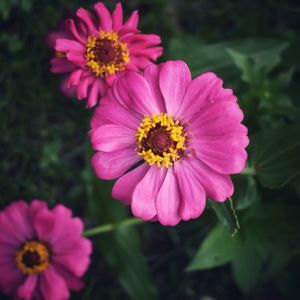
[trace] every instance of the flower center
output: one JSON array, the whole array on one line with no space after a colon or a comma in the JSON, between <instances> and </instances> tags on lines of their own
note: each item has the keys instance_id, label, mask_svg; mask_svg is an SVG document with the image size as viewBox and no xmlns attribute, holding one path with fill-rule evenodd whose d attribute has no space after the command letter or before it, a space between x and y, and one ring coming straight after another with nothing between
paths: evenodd
<instances>
[{"instance_id":1,"label":"flower center","mask_svg":"<svg viewBox=\"0 0 300 300\"><path fill-rule=\"evenodd\" d=\"M49 268L50 253L49 248L45 244L38 241L26 241L17 253L16 256L16 263L21 272L27 274L36 274L44 271Z\"/></svg>"},{"instance_id":2,"label":"flower center","mask_svg":"<svg viewBox=\"0 0 300 300\"><path fill-rule=\"evenodd\" d=\"M167 168L170 166L183 155L186 148L186 135L184 132L184 128L178 120L174 120L164 112L160 114L152 114L152 117L145 115L136 133L137 147L138 154L150 165L156 164L159 167L163 166Z\"/></svg>"},{"instance_id":3,"label":"flower center","mask_svg":"<svg viewBox=\"0 0 300 300\"><path fill-rule=\"evenodd\" d=\"M119 41L119 37L117 33L113 32L100 32L99 36L92 36L94 35L88 37L87 48L86 53L87 65L94 74L99 77L106 77L120 71L124 70L129 61L129 52L126 44Z\"/></svg>"}]
</instances>

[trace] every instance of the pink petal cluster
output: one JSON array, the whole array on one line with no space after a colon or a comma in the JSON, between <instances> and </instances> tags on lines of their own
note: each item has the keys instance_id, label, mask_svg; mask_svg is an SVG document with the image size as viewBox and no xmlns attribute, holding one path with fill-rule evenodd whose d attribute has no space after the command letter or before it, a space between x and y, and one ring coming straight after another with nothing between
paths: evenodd
<instances>
[{"instance_id":1,"label":"pink petal cluster","mask_svg":"<svg viewBox=\"0 0 300 300\"><path fill-rule=\"evenodd\" d=\"M62 88L65 92L69 89L74 89L79 100L87 98L87 107L91 107L97 104L99 97L104 95L116 77L128 70L139 71L157 59L162 53L162 47L158 46L161 41L159 36L152 34L142 34L137 28L139 19L138 12L134 11L124 24L123 21L123 12L121 3L116 4L116 7L112 15L101 1L94 5L95 15L83 8L79 8L74 19L67 19L62 29L49 35L49 45L55 49L57 55L51 61L51 71L54 73L69 73L67 78ZM108 33L115 33L121 42L126 45L129 57L129 61L126 65L124 70L114 72L108 76L100 77L95 75L88 66L86 57L88 40L91 36L98 37L101 32ZM106 49L101 49L101 51L106 51Z\"/></svg>"},{"instance_id":2,"label":"pink petal cluster","mask_svg":"<svg viewBox=\"0 0 300 300\"><path fill-rule=\"evenodd\" d=\"M0 212L0 290L6 294L12 295L15 299L61 300L70 298L70 294L69 290L78 290L82 288L83 284L79 278L85 273L90 262L90 254L92 250L91 242L87 239L82 237L83 227L82 221L78 218L72 217L72 211L62 205L57 205L53 210L49 210L45 202L35 200L28 204L23 201L19 201L15 202ZM26 274L17 267L16 256L25 243L42 243L48 247L50 257L49 266L46 270L37 274ZM26 259L33 264L36 253L30 252Z\"/></svg>"},{"instance_id":3,"label":"pink petal cluster","mask_svg":"<svg viewBox=\"0 0 300 300\"><path fill-rule=\"evenodd\" d=\"M205 209L206 197L218 202L223 202L233 194L234 188L229 175L241 172L245 166L247 155L245 148L248 144L247 129L241 122L244 116L231 89L224 89L222 80L213 73L205 73L192 80L190 70L183 61L169 61L163 64L147 66L143 75L133 72L129 72L118 78L114 83L112 89L101 102L95 112L91 122L91 141L93 148L97 151L92 158L92 165L98 177L104 179L117 179L113 189L113 197L130 206L134 215L145 220L157 220L164 225L175 225L181 220L187 220L199 217ZM186 149L179 159L175 161L171 167L151 165L144 161L137 152L137 144L136 137L137 131L145 115L151 116L153 114L165 113L184 124L184 130L189 135Z\"/></svg>"}]
</instances>

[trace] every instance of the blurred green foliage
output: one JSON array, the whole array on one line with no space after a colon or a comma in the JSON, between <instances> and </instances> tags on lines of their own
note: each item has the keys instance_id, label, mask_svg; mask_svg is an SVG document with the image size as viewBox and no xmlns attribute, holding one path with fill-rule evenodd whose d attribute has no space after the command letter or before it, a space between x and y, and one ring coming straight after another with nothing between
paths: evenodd
<instances>
[{"instance_id":1,"label":"blurred green foliage","mask_svg":"<svg viewBox=\"0 0 300 300\"><path fill-rule=\"evenodd\" d=\"M3 207L15 199L45 199L52 205L61 201L72 208L75 214L83 218L87 228L104 224L115 224L116 230L93 238L95 250L91 267L85 278L86 288L79 293L75 293L72 299L168 299L172 300L213 298L211 299L297 299L300 295L299 287L300 269L299 199L300 193L300 124L299 92L300 62L299 49L300 5L297 1L247 0L230 1L188 0L137 0L123 1L126 16L134 9L140 10L140 27L144 32L161 34L165 50L163 59L183 59L188 62L194 76L207 71L215 72L224 79L225 87L233 87L245 114L245 123L249 129L250 139L248 167L243 174L233 176L236 191L232 198L234 211L229 204L212 204L198 220L181 224L173 228L165 228L153 222L124 228L118 225L131 214L128 208L110 198L111 183L98 181L90 169L89 161L92 154L87 136L92 111L86 111L83 104L74 99L66 99L59 91L61 78L50 73L49 61L51 54L46 44L47 33L52 30L68 15L80 6L89 7L94 1L70 1L0 0L1 31L0 36L0 150L1 166L0 189L0 206ZM115 1L104 1L112 9ZM237 227L241 227L234 237L230 235Z\"/></svg>"}]
</instances>

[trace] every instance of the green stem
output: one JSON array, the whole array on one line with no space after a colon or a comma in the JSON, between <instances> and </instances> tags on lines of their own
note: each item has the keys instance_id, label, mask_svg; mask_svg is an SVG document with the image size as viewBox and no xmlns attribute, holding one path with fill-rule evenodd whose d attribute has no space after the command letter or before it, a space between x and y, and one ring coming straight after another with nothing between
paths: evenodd
<instances>
[{"instance_id":1,"label":"green stem","mask_svg":"<svg viewBox=\"0 0 300 300\"><path fill-rule=\"evenodd\" d=\"M83 234L83 236L88 237L94 236L100 234L110 232L118 228L119 227L124 227L139 224L143 222L143 220L135 218L128 218L130 219L126 219L118 224L114 225L115 224L106 224L93 228L86 230Z\"/></svg>"},{"instance_id":2,"label":"green stem","mask_svg":"<svg viewBox=\"0 0 300 300\"><path fill-rule=\"evenodd\" d=\"M255 169L252 167L247 167L243 170L242 174L245 175L255 175Z\"/></svg>"}]
</instances>

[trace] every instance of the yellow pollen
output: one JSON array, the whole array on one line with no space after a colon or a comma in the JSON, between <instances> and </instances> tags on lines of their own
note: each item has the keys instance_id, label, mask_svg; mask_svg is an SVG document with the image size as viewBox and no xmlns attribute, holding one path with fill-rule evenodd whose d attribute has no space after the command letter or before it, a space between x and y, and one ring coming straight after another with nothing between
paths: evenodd
<instances>
[{"instance_id":1,"label":"yellow pollen","mask_svg":"<svg viewBox=\"0 0 300 300\"><path fill-rule=\"evenodd\" d=\"M25 274L31 275L40 273L48 269L49 265L50 255L49 250L46 245L40 242L36 241L27 241L17 253L16 256L16 263L21 272Z\"/></svg>"},{"instance_id":2,"label":"yellow pollen","mask_svg":"<svg viewBox=\"0 0 300 300\"><path fill-rule=\"evenodd\" d=\"M101 31L98 37L93 35L88 37L87 48L85 56L87 60L87 65L94 74L99 77L106 77L120 71L124 71L126 66L129 62L129 52L126 44L121 42L120 42L118 34L115 32L105 32Z\"/></svg>"},{"instance_id":3,"label":"yellow pollen","mask_svg":"<svg viewBox=\"0 0 300 300\"><path fill-rule=\"evenodd\" d=\"M186 135L183 127L178 120L173 120L167 113L162 113L158 114L152 114L152 117L145 115L136 133L137 149L138 154L150 165L156 164L159 167L163 166L167 168L173 165L174 162L180 158L180 157L186 149Z\"/></svg>"}]
</instances>

